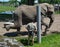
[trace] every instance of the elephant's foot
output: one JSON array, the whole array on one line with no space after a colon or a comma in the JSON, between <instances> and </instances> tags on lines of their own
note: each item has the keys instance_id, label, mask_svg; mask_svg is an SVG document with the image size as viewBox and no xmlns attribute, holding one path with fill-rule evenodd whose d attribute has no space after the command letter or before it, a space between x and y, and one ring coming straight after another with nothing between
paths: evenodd
<instances>
[{"instance_id":1,"label":"elephant's foot","mask_svg":"<svg viewBox=\"0 0 60 47\"><path fill-rule=\"evenodd\" d=\"M17 27L17 32L20 32L20 27Z\"/></svg>"},{"instance_id":2,"label":"elephant's foot","mask_svg":"<svg viewBox=\"0 0 60 47\"><path fill-rule=\"evenodd\" d=\"M45 32L43 32L42 36L43 34L43 36L47 35L47 33L49 30L49 28L45 29Z\"/></svg>"},{"instance_id":3,"label":"elephant's foot","mask_svg":"<svg viewBox=\"0 0 60 47\"><path fill-rule=\"evenodd\" d=\"M6 27L7 32L8 31L10 30L10 26L8 24Z\"/></svg>"},{"instance_id":4,"label":"elephant's foot","mask_svg":"<svg viewBox=\"0 0 60 47\"><path fill-rule=\"evenodd\" d=\"M45 36L46 34L46 32L43 32L42 36Z\"/></svg>"},{"instance_id":5,"label":"elephant's foot","mask_svg":"<svg viewBox=\"0 0 60 47\"><path fill-rule=\"evenodd\" d=\"M44 37L49 29L47 25L46 26L44 33L43 31L43 35Z\"/></svg>"}]
</instances>

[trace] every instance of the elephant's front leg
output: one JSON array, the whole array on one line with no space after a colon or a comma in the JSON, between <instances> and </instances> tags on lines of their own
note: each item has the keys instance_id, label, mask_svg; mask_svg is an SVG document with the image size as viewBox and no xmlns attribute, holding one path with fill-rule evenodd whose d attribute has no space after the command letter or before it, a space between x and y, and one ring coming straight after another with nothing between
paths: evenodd
<instances>
[{"instance_id":1,"label":"elephant's front leg","mask_svg":"<svg viewBox=\"0 0 60 47\"><path fill-rule=\"evenodd\" d=\"M51 26L54 21L54 17L53 16L49 16L50 20L49 27L46 23L42 22L44 23L42 24L46 26L45 31L44 33L43 31L43 35L46 35L47 29L51 27Z\"/></svg>"},{"instance_id":2,"label":"elephant's front leg","mask_svg":"<svg viewBox=\"0 0 60 47\"><path fill-rule=\"evenodd\" d=\"M49 26L47 26L49 25L43 22L44 20L43 21L44 17L41 21L42 22L41 25L41 29L43 24L45 27L46 27L44 33L43 31L43 35L46 35L47 30Z\"/></svg>"},{"instance_id":3,"label":"elephant's front leg","mask_svg":"<svg viewBox=\"0 0 60 47\"><path fill-rule=\"evenodd\" d=\"M42 22L42 26L43 25L46 27L44 33L43 31L43 35L47 35L46 34L48 27L48 25L46 23Z\"/></svg>"},{"instance_id":4,"label":"elephant's front leg","mask_svg":"<svg viewBox=\"0 0 60 47\"><path fill-rule=\"evenodd\" d=\"M49 16L50 21L49 25L49 29L54 21L54 18L52 14L51 16Z\"/></svg>"}]
</instances>

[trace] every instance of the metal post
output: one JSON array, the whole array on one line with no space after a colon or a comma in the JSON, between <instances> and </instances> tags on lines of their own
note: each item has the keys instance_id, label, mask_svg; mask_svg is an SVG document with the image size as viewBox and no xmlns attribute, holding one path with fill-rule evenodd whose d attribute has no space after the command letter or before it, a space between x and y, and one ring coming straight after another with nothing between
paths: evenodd
<instances>
[{"instance_id":1,"label":"metal post","mask_svg":"<svg viewBox=\"0 0 60 47\"><path fill-rule=\"evenodd\" d=\"M41 6L37 5L37 37L38 43L41 43Z\"/></svg>"},{"instance_id":2,"label":"metal post","mask_svg":"<svg viewBox=\"0 0 60 47\"><path fill-rule=\"evenodd\" d=\"M37 11L37 37L38 43L41 43L41 6L37 5L36 9ZM34 0L36 1L33 3L38 4L39 3L38 0Z\"/></svg>"},{"instance_id":3,"label":"metal post","mask_svg":"<svg viewBox=\"0 0 60 47\"><path fill-rule=\"evenodd\" d=\"M34 3L37 4L38 4L38 0L34 0Z\"/></svg>"}]
</instances>

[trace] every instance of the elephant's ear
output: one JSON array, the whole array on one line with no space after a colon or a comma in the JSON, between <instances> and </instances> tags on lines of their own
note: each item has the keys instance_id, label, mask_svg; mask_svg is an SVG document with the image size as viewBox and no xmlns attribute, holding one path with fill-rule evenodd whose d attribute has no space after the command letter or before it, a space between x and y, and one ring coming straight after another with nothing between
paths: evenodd
<instances>
[{"instance_id":1,"label":"elephant's ear","mask_svg":"<svg viewBox=\"0 0 60 47\"><path fill-rule=\"evenodd\" d=\"M41 4L41 12L44 16L45 15L47 11L47 7L43 4Z\"/></svg>"},{"instance_id":2,"label":"elephant's ear","mask_svg":"<svg viewBox=\"0 0 60 47\"><path fill-rule=\"evenodd\" d=\"M47 10L47 12L54 12L54 6L50 4L48 4L47 6L46 4Z\"/></svg>"}]
</instances>

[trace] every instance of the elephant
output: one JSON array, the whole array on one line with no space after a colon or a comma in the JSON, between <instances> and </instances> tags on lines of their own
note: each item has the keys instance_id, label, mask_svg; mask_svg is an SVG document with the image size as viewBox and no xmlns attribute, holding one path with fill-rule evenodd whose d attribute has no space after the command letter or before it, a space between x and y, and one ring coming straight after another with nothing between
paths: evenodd
<instances>
[{"instance_id":1,"label":"elephant","mask_svg":"<svg viewBox=\"0 0 60 47\"><path fill-rule=\"evenodd\" d=\"M53 17L54 11L54 6L51 4L46 3L43 3L35 5L31 6L25 5L21 5L18 7L16 9L13 14L14 16L14 24L16 28L17 26L17 31L20 31L20 29L22 25L27 24L31 22L37 22L36 18L37 20L37 15L36 6L38 6L36 5L41 6L41 16L42 14L41 18L42 16L41 21L42 22L41 25L45 25L46 27L44 34L45 33L46 34L47 29L51 27L51 26L54 21L54 15ZM50 20L50 22L48 26L47 24L43 22L44 17L48 17Z\"/></svg>"}]
</instances>

